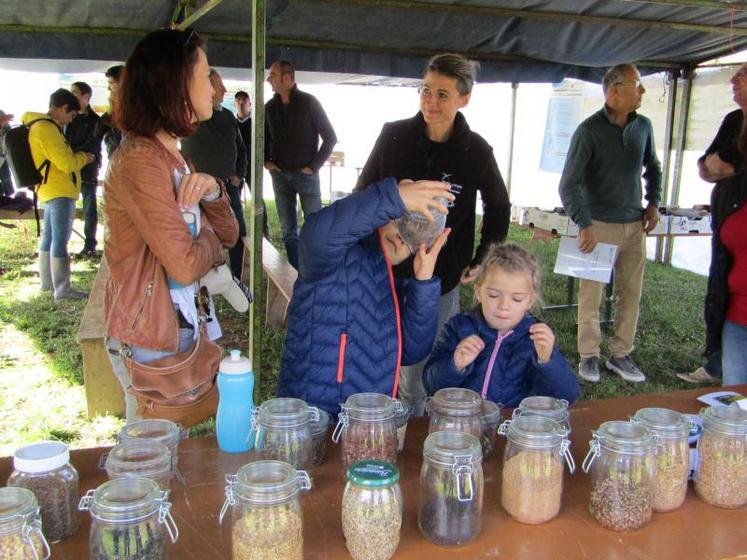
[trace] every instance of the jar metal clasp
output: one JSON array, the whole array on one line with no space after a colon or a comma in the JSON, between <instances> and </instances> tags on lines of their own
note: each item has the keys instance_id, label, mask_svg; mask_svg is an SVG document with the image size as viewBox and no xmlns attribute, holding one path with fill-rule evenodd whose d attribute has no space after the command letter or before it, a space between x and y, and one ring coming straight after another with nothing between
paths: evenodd
<instances>
[{"instance_id":1,"label":"jar metal clasp","mask_svg":"<svg viewBox=\"0 0 747 560\"><path fill-rule=\"evenodd\" d=\"M472 463L473 457L470 455L455 455L452 470L456 477L457 497L459 502L469 502L473 500L474 492L472 477L473 470ZM468 491L465 494L464 490Z\"/></svg>"},{"instance_id":2,"label":"jar metal clasp","mask_svg":"<svg viewBox=\"0 0 747 560\"><path fill-rule=\"evenodd\" d=\"M156 500L159 502L158 519L159 524L163 524L165 527L168 533L172 543L176 543L179 537L179 531L174 519L170 512L172 504L168 500L169 491L164 491L161 496L161 497Z\"/></svg>"},{"instance_id":3,"label":"jar metal clasp","mask_svg":"<svg viewBox=\"0 0 747 560\"><path fill-rule=\"evenodd\" d=\"M229 507L235 505L236 502L235 497L233 492L233 488L236 483L237 479L237 474L226 474L225 479L227 484L225 487L225 493L226 499L224 502L219 514L219 524L222 524L223 519Z\"/></svg>"},{"instance_id":4,"label":"jar metal clasp","mask_svg":"<svg viewBox=\"0 0 747 560\"><path fill-rule=\"evenodd\" d=\"M564 437L561 443L560 450L561 456L564 457L569 468L570 474L574 473L576 468L575 461L570 451L570 440Z\"/></svg>"},{"instance_id":5,"label":"jar metal clasp","mask_svg":"<svg viewBox=\"0 0 747 560\"><path fill-rule=\"evenodd\" d=\"M349 424L348 414L347 413L344 406L341 406L341 412L339 413L338 420L332 435L332 441L337 444L339 442L341 435L343 431Z\"/></svg>"},{"instance_id":6,"label":"jar metal clasp","mask_svg":"<svg viewBox=\"0 0 747 560\"><path fill-rule=\"evenodd\" d=\"M41 521L39 519L35 519L34 521L24 524L21 535L23 542L31 548L34 560L48 560L51 556L51 549L42 531ZM40 558L37 552L37 549L31 540L32 533L36 533L41 542L43 549L43 556Z\"/></svg>"},{"instance_id":7,"label":"jar metal clasp","mask_svg":"<svg viewBox=\"0 0 747 560\"><path fill-rule=\"evenodd\" d=\"M299 486L302 491L309 491L312 487L312 483L309 475L307 471L303 470L297 470L296 473Z\"/></svg>"},{"instance_id":8,"label":"jar metal clasp","mask_svg":"<svg viewBox=\"0 0 747 560\"><path fill-rule=\"evenodd\" d=\"M503 436L507 436L509 428L513 420L509 419L501 423L497 431L498 434ZM514 412L513 417L517 416L515 414L518 409L515 409Z\"/></svg>"},{"instance_id":9,"label":"jar metal clasp","mask_svg":"<svg viewBox=\"0 0 747 560\"><path fill-rule=\"evenodd\" d=\"M321 416L319 408L313 406L309 407L308 406L309 417L309 421L312 422L317 422L319 421Z\"/></svg>"},{"instance_id":10,"label":"jar metal clasp","mask_svg":"<svg viewBox=\"0 0 747 560\"><path fill-rule=\"evenodd\" d=\"M593 432L592 439L589 443L590 448L582 464L582 469L584 473L588 473L591 466L595 459L599 454L600 449L600 445L595 432L594 434Z\"/></svg>"},{"instance_id":11,"label":"jar metal clasp","mask_svg":"<svg viewBox=\"0 0 747 560\"><path fill-rule=\"evenodd\" d=\"M253 437L255 441L255 445L257 445L259 438L260 429L258 423L259 411L259 407L253 407L250 421L251 429L246 439L246 443L250 443L250 442Z\"/></svg>"}]
</instances>

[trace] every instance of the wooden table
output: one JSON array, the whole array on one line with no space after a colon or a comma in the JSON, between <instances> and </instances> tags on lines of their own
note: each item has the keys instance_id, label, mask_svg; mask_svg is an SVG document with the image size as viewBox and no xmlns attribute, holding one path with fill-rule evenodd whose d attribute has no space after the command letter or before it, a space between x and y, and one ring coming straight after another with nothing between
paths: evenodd
<instances>
[{"instance_id":1,"label":"wooden table","mask_svg":"<svg viewBox=\"0 0 747 560\"><path fill-rule=\"evenodd\" d=\"M485 488L482 535L471 545L453 549L443 548L430 544L421 534L417 526L418 486L422 446L428 426L423 417L410 420L405 449L399 459L405 514L400 544L394 559L467 559L490 558L539 560L546 559L611 559L704 560L732 558L747 554L747 509L729 510L711 507L698 499L690 488L685 504L675 512L654 515L652 521L642 529L631 533L612 532L599 526L588 513L590 478L579 471L567 477L561 514L551 522L537 526L524 525L512 520L500 507L501 458L504 444L500 436L496 454L484 462ZM169 558L181 560L208 560L228 558L218 522L218 513L224 499L224 474L233 472L250 459L249 454L230 455L219 452L215 438L195 438L181 442L179 450L179 466L186 480L186 486L172 481L172 511L180 532L179 542L169 546ZM329 442L327 461L313 473L315 487L302 498L305 520L305 559L349 559L341 530L340 509L343 486L338 449ZM658 395L580 402L571 408L572 452L578 466L586 454L591 433L603 420L628 419L637 409L648 406L661 406L684 412L697 412L701 404L694 398L713 389L707 388ZM81 493L105 481L105 473L96 467L103 448L73 451L71 459L81 474ZM82 560L88 557L87 546L89 515L83 514L81 526L74 538L52 546L54 560ZM11 458L2 458L0 462L0 479L5 480L12 469ZM747 385L732 388L747 395Z\"/></svg>"}]
</instances>

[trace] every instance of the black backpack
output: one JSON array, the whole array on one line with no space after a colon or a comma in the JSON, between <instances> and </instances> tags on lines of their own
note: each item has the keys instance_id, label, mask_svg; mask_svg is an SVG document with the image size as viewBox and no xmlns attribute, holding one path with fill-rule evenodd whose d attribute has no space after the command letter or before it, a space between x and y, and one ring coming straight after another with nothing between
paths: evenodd
<instances>
[{"instance_id":1,"label":"black backpack","mask_svg":"<svg viewBox=\"0 0 747 560\"><path fill-rule=\"evenodd\" d=\"M31 126L40 121L55 122L49 118L40 118L31 121L27 124L23 124L10 128L3 137L5 156L13 175L14 181L17 187L23 187L31 190L34 194L33 206L37 225L37 236L40 232L40 223L38 210L37 191L39 186L47 182L50 168L50 160L46 160L37 168L34 162L29 142L29 134Z\"/></svg>"}]
</instances>

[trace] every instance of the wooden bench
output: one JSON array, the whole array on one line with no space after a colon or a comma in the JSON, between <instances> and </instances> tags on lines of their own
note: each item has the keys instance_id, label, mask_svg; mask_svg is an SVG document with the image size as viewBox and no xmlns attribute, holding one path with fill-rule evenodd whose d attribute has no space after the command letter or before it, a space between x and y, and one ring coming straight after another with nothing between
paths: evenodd
<instances>
[{"instance_id":1,"label":"wooden bench","mask_svg":"<svg viewBox=\"0 0 747 560\"><path fill-rule=\"evenodd\" d=\"M267 239L263 238L263 269L267 276L267 291L265 324L277 328L284 326L287 320L287 311L293 292L293 287L296 281L298 273Z\"/></svg>"},{"instance_id":2,"label":"wooden bench","mask_svg":"<svg viewBox=\"0 0 747 560\"><path fill-rule=\"evenodd\" d=\"M106 260L102 258L79 328L76 340L81 346L82 350L84 382L88 412L89 417L107 414L124 414L124 397L122 387L114 374L105 344L106 333L105 328L104 300L109 276L108 266Z\"/></svg>"}]
</instances>

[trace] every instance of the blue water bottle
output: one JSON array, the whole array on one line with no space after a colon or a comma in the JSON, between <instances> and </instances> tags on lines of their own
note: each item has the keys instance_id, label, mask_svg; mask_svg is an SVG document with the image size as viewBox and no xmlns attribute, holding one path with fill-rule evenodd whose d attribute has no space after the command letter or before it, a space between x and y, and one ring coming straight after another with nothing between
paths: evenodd
<instances>
[{"instance_id":1,"label":"blue water bottle","mask_svg":"<svg viewBox=\"0 0 747 560\"><path fill-rule=\"evenodd\" d=\"M249 451L253 447L254 439L249 437L251 430L251 420L253 409L253 399L254 377L251 360L241 355L240 350L230 350L230 356L225 358L221 361L217 377L217 383L219 391L219 402L216 419L216 430L219 447L223 452L237 453Z\"/></svg>"}]
</instances>

